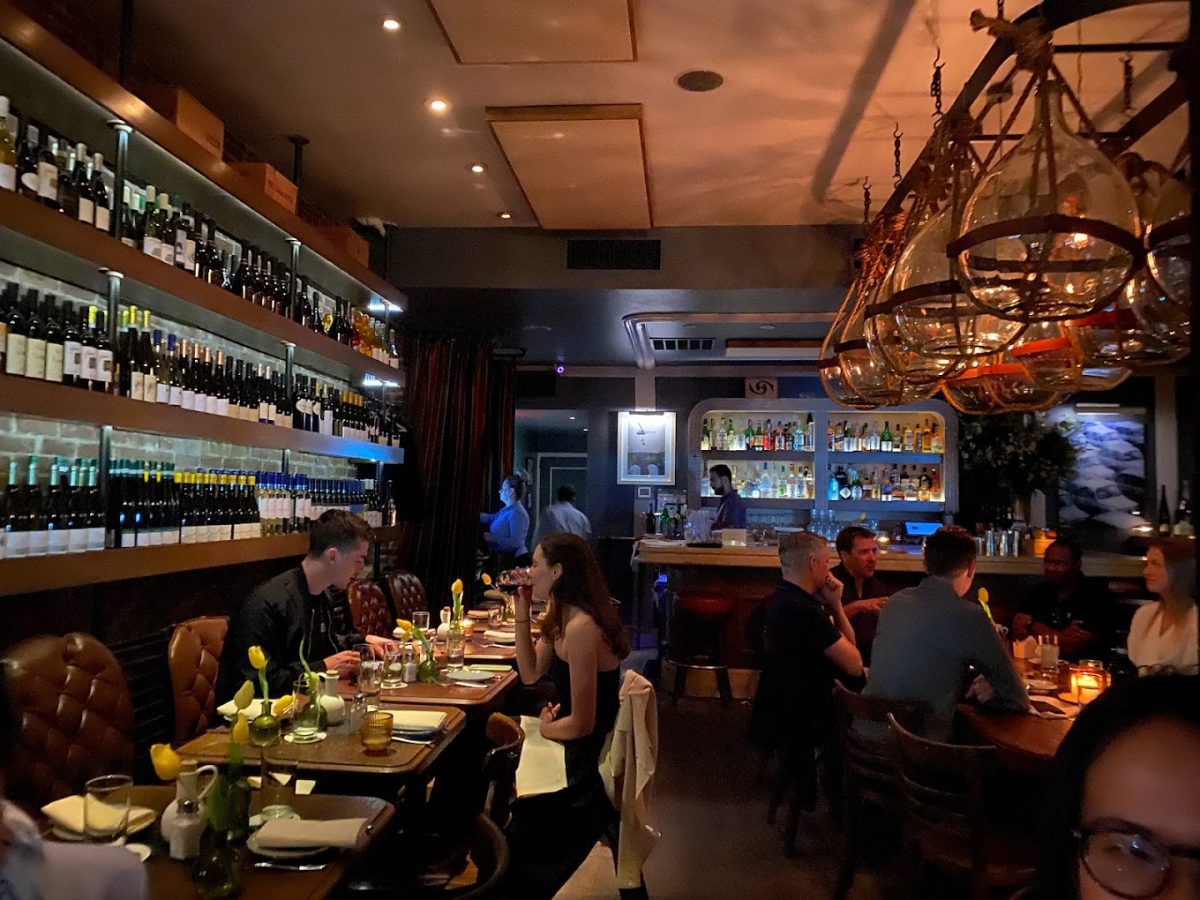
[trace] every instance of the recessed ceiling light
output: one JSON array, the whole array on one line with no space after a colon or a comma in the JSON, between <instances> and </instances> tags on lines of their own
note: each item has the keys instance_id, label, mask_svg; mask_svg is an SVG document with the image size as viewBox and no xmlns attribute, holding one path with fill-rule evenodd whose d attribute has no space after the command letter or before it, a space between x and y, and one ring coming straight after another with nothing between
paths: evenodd
<instances>
[{"instance_id":1,"label":"recessed ceiling light","mask_svg":"<svg viewBox=\"0 0 1200 900\"><path fill-rule=\"evenodd\" d=\"M512 216L511 212L504 211L497 214L501 220L511 220Z\"/></svg>"},{"instance_id":2,"label":"recessed ceiling light","mask_svg":"<svg viewBox=\"0 0 1200 900\"><path fill-rule=\"evenodd\" d=\"M483 174L486 170L486 165L479 163L474 163L468 167L471 172L475 174Z\"/></svg>"},{"instance_id":3,"label":"recessed ceiling light","mask_svg":"<svg viewBox=\"0 0 1200 900\"><path fill-rule=\"evenodd\" d=\"M385 17L382 22L382 26L385 31L394 32L400 31L403 27L403 21L394 17Z\"/></svg>"},{"instance_id":4,"label":"recessed ceiling light","mask_svg":"<svg viewBox=\"0 0 1200 900\"><path fill-rule=\"evenodd\" d=\"M693 92L707 92L719 88L723 83L723 76L716 72L709 70L692 70L683 73L676 77L675 82L677 86L686 91Z\"/></svg>"},{"instance_id":5,"label":"recessed ceiling light","mask_svg":"<svg viewBox=\"0 0 1200 900\"><path fill-rule=\"evenodd\" d=\"M571 421L575 421L577 417L573 416L569 416L569 420Z\"/></svg>"},{"instance_id":6,"label":"recessed ceiling light","mask_svg":"<svg viewBox=\"0 0 1200 900\"><path fill-rule=\"evenodd\" d=\"M450 103L444 99L440 98L432 98L426 101L427 108L432 112L438 114L442 114L448 111L450 107Z\"/></svg>"}]
</instances>

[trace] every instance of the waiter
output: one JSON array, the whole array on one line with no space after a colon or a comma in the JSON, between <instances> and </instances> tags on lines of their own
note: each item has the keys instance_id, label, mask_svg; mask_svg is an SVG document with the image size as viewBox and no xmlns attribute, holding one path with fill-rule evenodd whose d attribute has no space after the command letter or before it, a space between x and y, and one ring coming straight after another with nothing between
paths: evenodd
<instances>
[{"instance_id":1,"label":"waiter","mask_svg":"<svg viewBox=\"0 0 1200 900\"><path fill-rule=\"evenodd\" d=\"M715 495L722 498L712 526L714 530L727 528L734 529L745 529L747 520L745 503L734 488L732 482L732 473L728 466L720 463L709 469L710 485Z\"/></svg>"},{"instance_id":2,"label":"waiter","mask_svg":"<svg viewBox=\"0 0 1200 900\"><path fill-rule=\"evenodd\" d=\"M834 577L845 585L842 596L844 609L854 631L857 645L865 663L869 665L871 650L880 613L892 589L875 576L877 565L878 547L874 533L860 526L849 526L839 532L834 543L841 562L831 570Z\"/></svg>"}]
</instances>

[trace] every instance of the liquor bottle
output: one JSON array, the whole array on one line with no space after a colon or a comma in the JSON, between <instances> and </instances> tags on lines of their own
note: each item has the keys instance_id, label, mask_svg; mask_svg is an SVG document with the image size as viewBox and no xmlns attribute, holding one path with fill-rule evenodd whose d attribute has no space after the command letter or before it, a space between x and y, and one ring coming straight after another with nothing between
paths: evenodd
<instances>
[{"instance_id":1,"label":"liquor bottle","mask_svg":"<svg viewBox=\"0 0 1200 900\"><path fill-rule=\"evenodd\" d=\"M39 136L37 127L31 123L26 124L25 138L17 148L17 189L20 194L34 200L40 200L39 189L39 157L37 149L39 145Z\"/></svg>"},{"instance_id":2,"label":"liquor bottle","mask_svg":"<svg viewBox=\"0 0 1200 900\"><path fill-rule=\"evenodd\" d=\"M700 450L704 452L711 450L711 441L709 423L709 421L706 417L703 421L700 443Z\"/></svg>"},{"instance_id":3,"label":"liquor bottle","mask_svg":"<svg viewBox=\"0 0 1200 900\"><path fill-rule=\"evenodd\" d=\"M1168 503L1165 485L1160 485L1160 495L1158 507L1158 519L1157 530L1159 535L1165 537L1169 537L1172 532L1171 512Z\"/></svg>"},{"instance_id":4,"label":"liquor bottle","mask_svg":"<svg viewBox=\"0 0 1200 900\"><path fill-rule=\"evenodd\" d=\"M916 441L916 435L911 422L905 424L903 434L903 448L905 452L914 452L917 450Z\"/></svg>"},{"instance_id":5,"label":"liquor bottle","mask_svg":"<svg viewBox=\"0 0 1200 900\"><path fill-rule=\"evenodd\" d=\"M12 303L6 322L6 343L5 347L4 370L6 374L24 376L27 357L27 345L28 323L23 311L22 302L18 300Z\"/></svg>"},{"instance_id":6,"label":"liquor bottle","mask_svg":"<svg viewBox=\"0 0 1200 900\"><path fill-rule=\"evenodd\" d=\"M96 229L109 234L111 228L111 202L103 176L103 154L94 152L90 169L90 198L93 209L93 224Z\"/></svg>"},{"instance_id":7,"label":"liquor bottle","mask_svg":"<svg viewBox=\"0 0 1200 900\"><path fill-rule=\"evenodd\" d=\"M113 390L114 362L113 346L106 329L106 314L102 311L96 311L95 341L96 349L96 377L92 383L94 391L108 393Z\"/></svg>"},{"instance_id":8,"label":"liquor bottle","mask_svg":"<svg viewBox=\"0 0 1200 900\"><path fill-rule=\"evenodd\" d=\"M932 453L932 432L929 420L926 419L920 436L921 442L920 451L924 453Z\"/></svg>"},{"instance_id":9,"label":"liquor bottle","mask_svg":"<svg viewBox=\"0 0 1200 900\"><path fill-rule=\"evenodd\" d=\"M17 175L17 150L13 134L9 130L8 118L9 112L9 100L6 96L0 95L0 190L16 191Z\"/></svg>"},{"instance_id":10,"label":"liquor bottle","mask_svg":"<svg viewBox=\"0 0 1200 900\"><path fill-rule=\"evenodd\" d=\"M38 184L37 189L39 202L56 210L59 208L59 192L58 143L56 138L48 135L38 155L37 166Z\"/></svg>"},{"instance_id":11,"label":"liquor bottle","mask_svg":"<svg viewBox=\"0 0 1200 900\"><path fill-rule=\"evenodd\" d=\"M161 219L162 214L157 203L157 193L154 184L148 184L145 189L145 203L137 228L142 249L145 254L158 259L162 257L161 235L162 227Z\"/></svg>"},{"instance_id":12,"label":"liquor bottle","mask_svg":"<svg viewBox=\"0 0 1200 900\"><path fill-rule=\"evenodd\" d=\"M936 465L932 467L930 475L930 494L931 500L942 502L944 499L941 488L940 475L938 467Z\"/></svg>"},{"instance_id":13,"label":"liquor bottle","mask_svg":"<svg viewBox=\"0 0 1200 900\"><path fill-rule=\"evenodd\" d=\"M931 426L931 437L930 452L937 454L944 454L944 445L943 438L938 423L935 419Z\"/></svg>"},{"instance_id":14,"label":"liquor bottle","mask_svg":"<svg viewBox=\"0 0 1200 900\"><path fill-rule=\"evenodd\" d=\"M1181 483L1172 534L1178 537L1193 537L1195 532L1192 520L1192 513L1190 499L1190 486L1189 481L1185 479Z\"/></svg>"},{"instance_id":15,"label":"liquor bottle","mask_svg":"<svg viewBox=\"0 0 1200 900\"><path fill-rule=\"evenodd\" d=\"M42 376L45 380L62 384L64 375L64 338L59 315L53 295L46 295L43 304L43 333L45 350L44 365Z\"/></svg>"},{"instance_id":16,"label":"liquor bottle","mask_svg":"<svg viewBox=\"0 0 1200 900\"><path fill-rule=\"evenodd\" d=\"M927 468L923 467L918 480L917 497L918 501L927 501L931 500L931 478Z\"/></svg>"},{"instance_id":17,"label":"liquor bottle","mask_svg":"<svg viewBox=\"0 0 1200 900\"><path fill-rule=\"evenodd\" d=\"M46 350L44 323L38 310L37 292L31 289L27 293L27 326L25 368L25 377L40 379L45 379Z\"/></svg>"}]
</instances>

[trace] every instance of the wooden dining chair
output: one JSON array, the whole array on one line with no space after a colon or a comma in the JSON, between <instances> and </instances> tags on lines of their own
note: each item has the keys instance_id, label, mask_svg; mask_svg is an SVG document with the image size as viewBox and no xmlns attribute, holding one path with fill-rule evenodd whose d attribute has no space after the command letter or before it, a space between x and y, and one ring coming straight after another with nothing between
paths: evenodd
<instances>
[{"instance_id":1,"label":"wooden dining chair","mask_svg":"<svg viewBox=\"0 0 1200 900\"><path fill-rule=\"evenodd\" d=\"M167 649L167 661L174 706L174 742L177 746L203 733L216 725L216 688L220 661L230 621L225 616L194 618L180 623L173 631Z\"/></svg>"},{"instance_id":2,"label":"wooden dining chair","mask_svg":"<svg viewBox=\"0 0 1200 900\"><path fill-rule=\"evenodd\" d=\"M906 835L910 843L913 893L915 897L923 863L968 877L972 900L986 900L994 889L1011 890L1029 883L1034 876L1036 855L1030 840L1015 833L1003 831L992 826L986 803L986 784L997 770L997 751L995 747L947 744L921 737L901 725L894 714L888 714L888 723L896 741L896 758L900 787L905 800Z\"/></svg>"},{"instance_id":3,"label":"wooden dining chair","mask_svg":"<svg viewBox=\"0 0 1200 900\"><path fill-rule=\"evenodd\" d=\"M486 724L486 737L491 746L483 757L483 774L487 785L483 813L502 829L507 826L513 801L515 797L515 775L519 762L524 739L524 733L518 722L500 713L492 713Z\"/></svg>"},{"instance_id":4,"label":"wooden dining chair","mask_svg":"<svg viewBox=\"0 0 1200 900\"><path fill-rule=\"evenodd\" d=\"M429 611L427 596L420 579L414 573L400 569L394 569L387 573L385 580L391 597L393 609L397 617L411 620L414 611Z\"/></svg>"},{"instance_id":5,"label":"wooden dining chair","mask_svg":"<svg viewBox=\"0 0 1200 900\"><path fill-rule=\"evenodd\" d=\"M396 625L396 618L382 589L371 579L362 579L351 582L347 589L347 598L350 612L351 624L356 633L366 636L370 635L391 638Z\"/></svg>"}]
</instances>

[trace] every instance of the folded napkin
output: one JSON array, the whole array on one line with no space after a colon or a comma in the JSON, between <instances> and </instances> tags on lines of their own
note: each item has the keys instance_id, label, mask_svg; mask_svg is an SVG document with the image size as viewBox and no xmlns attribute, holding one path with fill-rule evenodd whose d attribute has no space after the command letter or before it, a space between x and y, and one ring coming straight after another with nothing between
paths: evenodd
<instances>
[{"instance_id":1,"label":"folded napkin","mask_svg":"<svg viewBox=\"0 0 1200 900\"><path fill-rule=\"evenodd\" d=\"M44 806L41 810L53 824L67 831L82 835L85 830L85 798L79 794L61 798ZM97 827L105 830L114 829L119 826L123 814L120 809L101 803L99 812L93 816L93 821ZM152 822L158 817L154 810L142 807L130 806L127 827L127 832L131 832Z\"/></svg>"},{"instance_id":2,"label":"folded napkin","mask_svg":"<svg viewBox=\"0 0 1200 900\"><path fill-rule=\"evenodd\" d=\"M314 848L331 847L341 849L352 849L357 847L365 830L367 819L362 817L332 820L316 820L275 818L267 820L257 832L256 839L259 846L266 849Z\"/></svg>"},{"instance_id":3,"label":"folded napkin","mask_svg":"<svg viewBox=\"0 0 1200 900\"><path fill-rule=\"evenodd\" d=\"M237 714L238 710L232 699L216 707L217 713L223 717L228 718L232 718ZM260 713L262 709L262 699L256 697L247 708L245 711L248 718L252 719ZM275 703L277 698L271 698L268 702L272 705Z\"/></svg>"},{"instance_id":4,"label":"folded napkin","mask_svg":"<svg viewBox=\"0 0 1200 900\"><path fill-rule=\"evenodd\" d=\"M446 713L431 711L403 710L390 710L393 717L393 730L435 730L442 727L446 718Z\"/></svg>"},{"instance_id":5,"label":"folded napkin","mask_svg":"<svg viewBox=\"0 0 1200 900\"><path fill-rule=\"evenodd\" d=\"M515 785L518 798L556 792L567 787L564 744L543 737L540 732L540 718L522 716L520 721L525 737L521 750L521 756L515 776Z\"/></svg>"},{"instance_id":6,"label":"folded napkin","mask_svg":"<svg viewBox=\"0 0 1200 900\"><path fill-rule=\"evenodd\" d=\"M471 668L475 670L499 673L506 673L512 670L512 665L505 663L498 664L472 663Z\"/></svg>"},{"instance_id":7,"label":"folded napkin","mask_svg":"<svg viewBox=\"0 0 1200 900\"><path fill-rule=\"evenodd\" d=\"M504 631L489 629L484 632L484 637L494 642L501 643L515 643L516 637L515 632L511 631Z\"/></svg>"},{"instance_id":8,"label":"folded napkin","mask_svg":"<svg viewBox=\"0 0 1200 900\"><path fill-rule=\"evenodd\" d=\"M470 610L465 613L469 618L477 620L487 620L489 617L489 610Z\"/></svg>"}]
</instances>

